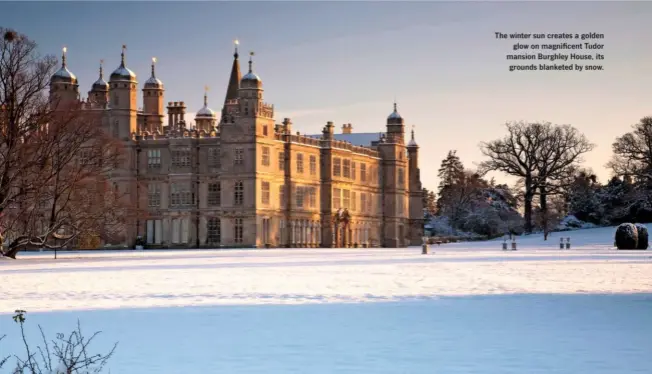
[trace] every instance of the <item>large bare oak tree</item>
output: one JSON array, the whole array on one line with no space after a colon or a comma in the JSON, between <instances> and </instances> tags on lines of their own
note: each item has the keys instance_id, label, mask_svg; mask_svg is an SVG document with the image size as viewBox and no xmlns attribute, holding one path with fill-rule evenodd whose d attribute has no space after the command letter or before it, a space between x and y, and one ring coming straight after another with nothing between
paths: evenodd
<instances>
[{"instance_id":1,"label":"large bare oak tree","mask_svg":"<svg viewBox=\"0 0 652 374\"><path fill-rule=\"evenodd\" d=\"M548 196L560 193L564 182L582 160L581 156L595 147L583 135L571 125L556 125L546 122L539 123L514 122L506 124L508 134L503 138L489 142L481 143L481 152L490 159L481 163L480 168L481 172L498 171L517 177L521 180L523 188L525 231L531 234L533 227L533 202L535 195L539 194L541 220L546 237L549 230L547 215L547 200Z\"/></svg>"}]
</instances>

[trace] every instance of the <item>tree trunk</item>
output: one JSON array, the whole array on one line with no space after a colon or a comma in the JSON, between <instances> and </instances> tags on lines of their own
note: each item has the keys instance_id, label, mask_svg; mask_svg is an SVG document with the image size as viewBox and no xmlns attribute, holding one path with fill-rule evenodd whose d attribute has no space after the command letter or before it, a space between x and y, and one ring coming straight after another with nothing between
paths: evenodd
<instances>
[{"instance_id":1,"label":"tree trunk","mask_svg":"<svg viewBox=\"0 0 652 374\"><path fill-rule=\"evenodd\" d=\"M547 240L548 235L549 231L549 224L547 204L547 189L542 185L539 189L540 193L540 206L542 221L542 226L544 234L544 240Z\"/></svg>"},{"instance_id":2,"label":"tree trunk","mask_svg":"<svg viewBox=\"0 0 652 374\"><path fill-rule=\"evenodd\" d=\"M524 225L525 233L530 234L532 233L532 227L533 229L532 220L532 203L534 192L532 186L532 180L530 176L526 176L525 181L524 207Z\"/></svg>"}]
</instances>

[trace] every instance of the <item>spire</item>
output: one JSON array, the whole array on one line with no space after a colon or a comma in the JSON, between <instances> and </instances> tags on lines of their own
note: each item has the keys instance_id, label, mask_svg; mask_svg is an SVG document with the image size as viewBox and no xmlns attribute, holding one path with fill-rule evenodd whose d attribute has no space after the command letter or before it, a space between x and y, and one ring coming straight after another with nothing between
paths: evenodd
<instances>
[{"instance_id":1,"label":"spire","mask_svg":"<svg viewBox=\"0 0 652 374\"><path fill-rule=\"evenodd\" d=\"M205 88L204 101L204 107L208 107L207 102L207 93L209 89L209 87L207 86L203 87Z\"/></svg>"},{"instance_id":2,"label":"spire","mask_svg":"<svg viewBox=\"0 0 652 374\"><path fill-rule=\"evenodd\" d=\"M395 99L393 106L394 104L394 112L397 112L397 104Z\"/></svg>"},{"instance_id":3,"label":"spire","mask_svg":"<svg viewBox=\"0 0 652 374\"><path fill-rule=\"evenodd\" d=\"M100 60L99 73L99 79L102 80L103 80L103 66L104 60L102 59Z\"/></svg>"},{"instance_id":4,"label":"spire","mask_svg":"<svg viewBox=\"0 0 652 374\"><path fill-rule=\"evenodd\" d=\"M125 51L127 47L127 46L123 44L122 46L121 59L121 67L125 68Z\"/></svg>"},{"instance_id":5,"label":"spire","mask_svg":"<svg viewBox=\"0 0 652 374\"><path fill-rule=\"evenodd\" d=\"M414 127L416 126L412 125L411 134L411 138L409 142L408 143L408 148L412 148L414 149L418 148L418 146L415 140L414 129Z\"/></svg>"},{"instance_id":6,"label":"spire","mask_svg":"<svg viewBox=\"0 0 652 374\"><path fill-rule=\"evenodd\" d=\"M237 99L238 95L238 91L240 87L241 75L238 56L239 58L237 47L239 44L238 40L234 40L235 48L234 59L230 75L230 77L225 98L225 101Z\"/></svg>"},{"instance_id":7,"label":"spire","mask_svg":"<svg viewBox=\"0 0 652 374\"><path fill-rule=\"evenodd\" d=\"M154 78L155 78L155 65L157 61L157 59L156 57L152 57L151 73L151 77Z\"/></svg>"},{"instance_id":8,"label":"spire","mask_svg":"<svg viewBox=\"0 0 652 374\"><path fill-rule=\"evenodd\" d=\"M252 70L252 66L253 62L252 59L254 55L254 53L252 50L250 53L250 58L248 64L249 64L249 68L248 73L252 73L253 72Z\"/></svg>"},{"instance_id":9,"label":"spire","mask_svg":"<svg viewBox=\"0 0 652 374\"><path fill-rule=\"evenodd\" d=\"M66 57L67 47L64 46L62 50L62 68L66 68Z\"/></svg>"}]
</instances>

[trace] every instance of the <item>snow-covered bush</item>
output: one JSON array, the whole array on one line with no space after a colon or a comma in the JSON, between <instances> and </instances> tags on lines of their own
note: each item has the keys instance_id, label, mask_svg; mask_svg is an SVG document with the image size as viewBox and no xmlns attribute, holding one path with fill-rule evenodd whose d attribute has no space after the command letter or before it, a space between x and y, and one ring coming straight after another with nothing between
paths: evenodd
<instances>
[{"instance_id":1,"label":"snow-covered bush","mask_svg":"<svg viewBox=\"0 0 652 374\"><path fill-rule=\"evenodd\" d=\"M636 224L637 231L638 235L638 240L637 249L641 249L646 250L648 247L649 238L648 231L646 226L642 224Z\"/></svg>"},{"instance_id":2,"label":"snow-covered bush","mask_svg":"<svg viewBox=\"0 0 652 374\"><path fill-rule=\"evenodd\" d=\"M561 220L557 227L557 231L565 231L581 229L595 228L599 226L592 223L579 220L576 216L572 215L568 215Z\"/></svg>"},{"instance_id":3,"label":"snow-covered bush","mask_svg":"<svg viewBox=\"0 0 652 374\"><path fill-rule=\"evenodd\" d=\"M615 235L615 239L616 247L621 250L626 250L637 249L638 243L638 234L637 227L630 223L624 223L619 225L616 231Z\"/></svg>"}]
</instances>

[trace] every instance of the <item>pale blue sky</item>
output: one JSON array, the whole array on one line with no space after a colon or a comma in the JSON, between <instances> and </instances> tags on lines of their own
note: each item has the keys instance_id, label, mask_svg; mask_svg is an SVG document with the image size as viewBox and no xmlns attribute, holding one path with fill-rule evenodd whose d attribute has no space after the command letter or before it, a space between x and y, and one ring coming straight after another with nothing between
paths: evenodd
<instances>
[{"instance_id":1,"label":"pale blue sky","mask_svg":"<svg viewBox=\"0 0 652 374\"><path fill-rule=\"evenodd\" d=\"M78 76L84 97L96 77L99 60L104 59L107 74L119 65L121 44L128 44L127 66L135 71L141 84L149 77L151 56L158 57L157 76L166 84L165 101L185 101L192 113L202 106L203 86L211 86L209 102L218 111L224 98L233 51L232 39L239 38L244 61L249 50L256 51L254 70L263 78L266 101L275 105L277 121L291 116L298 132L318 133L327 121L353 124L354 131L383 131L394 97L407 124L416 126L417 141L421 147L421 175L425 187L436 189L438 164L450 149L456 149L467 167L482 160L478 144L504 135L503 122L511 120L544 120L575 125L598 146L585 158L603 181L610 175L604 166L611 154L611 142L642 117L652 114L652 34L648 28L652 13L652 2L220 2L116 2L16 3L0 2L0 25L23 32L38 42L43 52L60 55L61 47L67 45L69 68ZM504 55L510 51L510 42L494 39L494 32L597 32L605 34L605 72L508 72Z\"/></svg>"}]
</instances>

